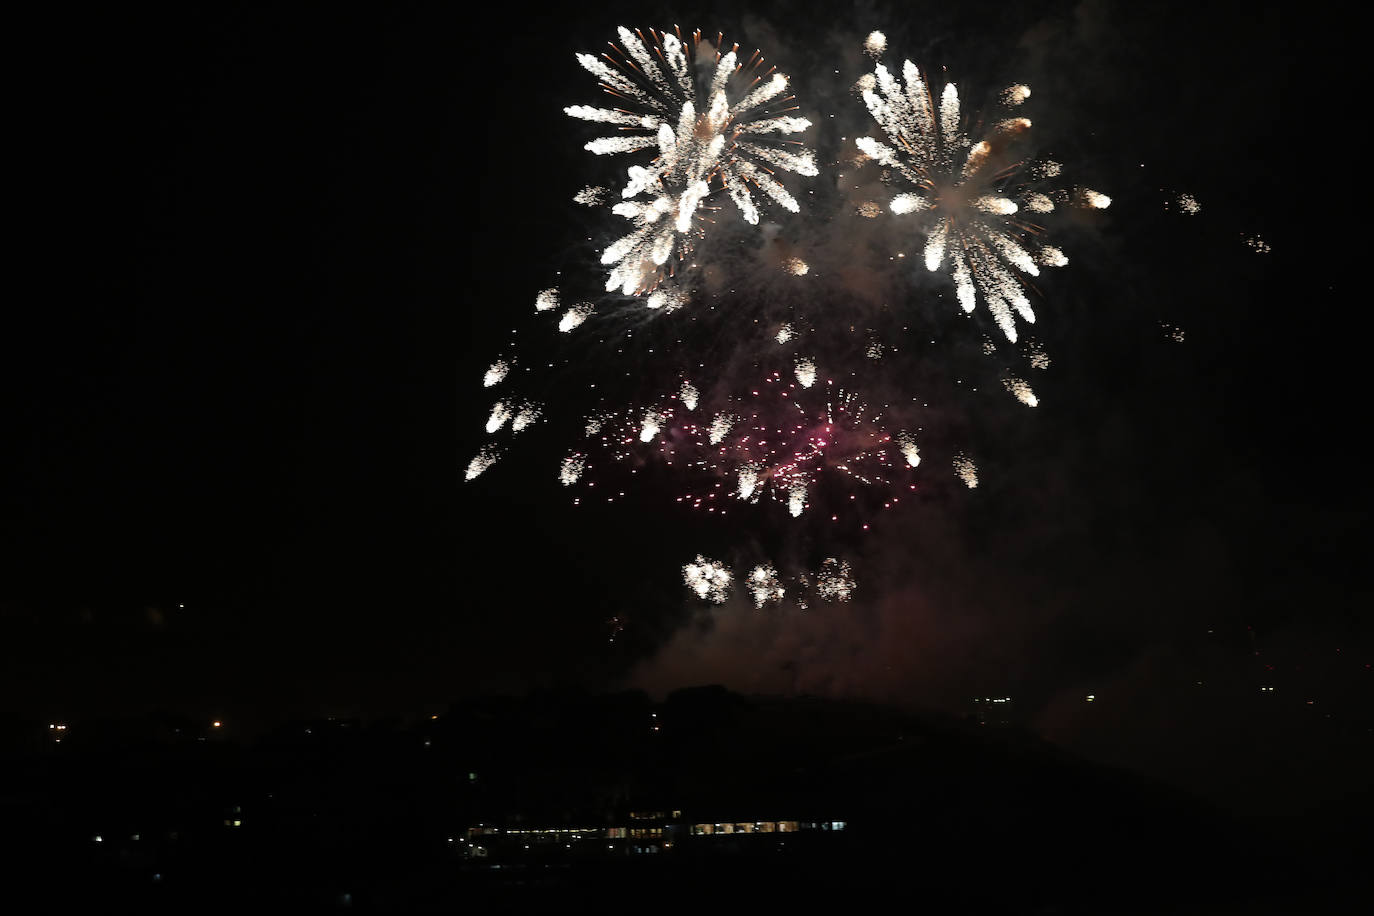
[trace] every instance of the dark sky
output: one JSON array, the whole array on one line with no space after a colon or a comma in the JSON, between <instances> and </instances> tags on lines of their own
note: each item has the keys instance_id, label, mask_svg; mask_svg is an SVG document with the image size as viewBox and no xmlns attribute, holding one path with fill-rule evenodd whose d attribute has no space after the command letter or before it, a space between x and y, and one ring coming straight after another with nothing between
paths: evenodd
<instances>
[{"instance_id":1,"label":"dark sky","mask_svg":"<svg viewBox=\"0 0 1374 916\"><path fill-rule=\"evenodd\" d=\"M37 715L77 707L110 712L183 704L261 710L406 706L463 693L555 683L668 685L718 680L746 689L858 693L953 709L971 693L1017 693L1047 732L1080 733L1065 698L1117 684L1155 724L1194 702L1167 692L1199 670L1250 690L1271 655L1318 669L1347 708L1369 687L1333 650L1369 655L1364 540L1369 490L1360 440L1364 385L1360 283L1333 215L1351 175L1329 159L1348 91L1311 40L1326 24L1287 5L999 4L764 4L620 5L488 26L458 14L190 12L33 23L14 177L28 203L5 336L8 404L2 644L8 710ZM712 617L685 600L676 570L700 548L774 537L691 520L662 503L653 486L621 506L575 512L547 468L559 458L557 372L551 375L550 421L477 482L461 482L491 402L479 376L515 330L531 335L533 296L547 285L595 283L611 227L569 197L625 168L579 149L596 131L561 114L565 105L599 103L593 81L572 59L628 26L676 23L761 48L792 80L824 164L837 159L867 116L845 88L862 71L857 42L873 27L888 33L891 61L910 56L980 98L1015 80L1032 84L1038 142L1115 203L1104 218L1065 237L1074 263L1043 290L1041 334L1055 357L1035 413L996 397L962 404L958 422L978 448L986 484L973 492L935 483L873 542L839 544L861 563L861 599L800 621L747 617L734 605ZM641 371L648 359L541 341L519 351L528 365L546 357L579 380ZM843 222L779 219L781 237L827 266L845 261ZM697 335L731 372L742 357L720 350L728 325ZM1190 219L1165 208L1181 191L1196 194L1204 210ZM888 268L873 285L884 297L908 281ZM864 300L865 280L823 294ZM768 300L771 280L749 276L754 301ZM950 334L976 331L950 312Z\"/></svg>"}]
</instances>

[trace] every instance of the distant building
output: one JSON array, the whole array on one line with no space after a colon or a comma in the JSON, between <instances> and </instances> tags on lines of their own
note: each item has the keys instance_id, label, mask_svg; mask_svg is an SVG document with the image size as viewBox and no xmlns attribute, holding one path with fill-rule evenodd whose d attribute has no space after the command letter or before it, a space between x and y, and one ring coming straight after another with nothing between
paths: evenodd
<instances>
[{"instance_id":1,"label":"distant building","mask_svg":"<svg viewBox=\"0 0 1374 916\"><path fill-rule=\"evenodd\" d=\"M743 851L783 845L790 836L801 834L817 835L844 831L848 825L842 820L727 820L693 823L683 818L682 810L666 811L631 811L622 823L605 826L548 825L544 826L501 826L480 824L468 828L457 852L468 859L501 860L532 858L605 858L681 852L685 850Z\"/></svg>"}]
</instances>

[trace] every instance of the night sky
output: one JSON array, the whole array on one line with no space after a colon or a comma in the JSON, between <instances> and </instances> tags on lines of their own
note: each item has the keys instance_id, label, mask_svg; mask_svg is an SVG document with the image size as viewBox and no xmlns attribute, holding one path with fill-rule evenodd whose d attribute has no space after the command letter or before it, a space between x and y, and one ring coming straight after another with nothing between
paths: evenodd
<instances>
[{"instance_id":1,"label":"night sky","mask_svg":"<svg viewBox=\"0 0 1374 916\"><path fill-rule=\"evenodd\" d=\"M1301 746L1304 766L1363 759L1369 748L1368 477L1362 445L1365 379L1363 287L1336 214L1356 170L1331 160L1348 119L1347 89L1312 39L1325 24L1289 5L943 4L777 4L606 5L492 27L456 14L183 12L168 18L126 13L33 27L16 179L28 200L5 338L7 474L0 641L5 713L33 717L188 709L266 719L307 712L411 710L473 692L723 683L738 690L863 696L958 713L972 696L1013 695L1028 725L1083 752L1214 789L1220 767ZM562 114L564 105L602 103L572 54L601 48L617 27L676 24L756 47L790 76L822 165L815 214L774 214L777 237L808 252L830 307L811 306L818 328L848 302L904 305L976 346L981 334L929 280L885 263L867 278L824 286L829 268L866 269L831 172L868 116L847 88L863 71L862 36L882 28L892 63L911 57L980 99L1015 81L1032 85L1036 139L1079 181L1113 196L1112 209L1062 238L1072 264L1042 284L1037 331L1055 362L1033 379L1043 404L1031 412L994 389L996 364L951 420L978 455L983 485L969 492L933 461L920 497L841 550L856 561L857 600L796 617L689 602L678 571L698 551L778 538L688 515L655 482L615 506L574 506L552 470L568 445L555 434L559 409L576 410L576 395L548 382L545 422L477 481L462 481L492 402L480 375L516 332L522 364L557 363L552 379L636 378L652 360L535 335L534 295L549 285L595 286L616 218L571 203L580 187L618 180L631 157L595 157L580 148L597 130ZM729 314L697 327L723 379L749 359L729 351ZM784 280L743 262L748 307L766 310ZM1286 758L1243 784L1268 792L1300 766ZM1263 684L1279 685L1283 715L1254 708ZM1202 202L1194 217L1168 206L1183 192ZM1308 698L1337 721L1298 718Z\"/></svg>"}]
</instances>

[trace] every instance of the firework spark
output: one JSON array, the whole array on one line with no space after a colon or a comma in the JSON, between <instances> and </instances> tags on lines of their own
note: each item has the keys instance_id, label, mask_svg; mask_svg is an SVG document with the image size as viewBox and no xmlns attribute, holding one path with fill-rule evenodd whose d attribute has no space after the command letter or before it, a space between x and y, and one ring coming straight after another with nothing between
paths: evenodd
<instances>
[{"instance_id":1,"label":"firework spark","mask_svg":"<svg viewBox=\"0 0 1374 916\"><path fill-rule=\"evenodd\" d=\"M498 401L493 406L486 424L485 429L488 434L492 434L498 431L514 414L514 408L503 401Z\"/></svg>"},{"instance_id":2,"label":"firework spark","mask_svg":"<svg viewBox=\"0 0 1374 916\"><path fill-rule=\"evenodd\" d=\"M683 565L683 579L686 584L700 599L720 604L727 600L732 581L732 574L728 567L718 561L710 560L698 554L694 562Z\"/></svg>"},{"instance_id":3,"label":"firework spark","mask_svg":"<svg viewBox=\"0 0 1374 916\"><path fill-rule=\"evenodd\" d=\"M563 485L569 486L575 483L582 475L586 466L586 460L584 455L574 452L564 458L560 466L559 479Z\"/></svg>"},{"instance_id":4,"label":"firework spark","mask_svg":"<svg viewBox=\"0 0 1374 916\"><path fill-rule=\"evenodd\" d=\"M975 463L969 458L962 454L955 457L952 462L956 473L969 489L975 489L979 484Z\"/></svg>"},{"instance_id":5,"label":"firework spark","mask_svg":"<svg viewBox=\"0 0 1374 916\"><path fill-rule=\"evenodd\" d=\"M787 92L788 78L772 69L749 80L762 59L757 52L741 65L733 48L723 53L702 49L698 31L685 44L680 34L650 30L647 44L642 32L619 28L620 45L610 44L615 53L577 55L580 64L599 79L602 89L628 108L567 107L564 112L572 117L617 126L620 135L593 139L585 148L598 155L657 150L649 167L631 166L615 213L633 222L633 231L608 247L600 260L611 268L605 288L629 295L651 291L689 255L707 197L724 189L747 223L758 224L759 212L752 188L788 210L798 212L799 204L773 176L778 169L806 176L818 174L813 153L796 141L778 141L774 137L799 133L810 127L810 121L787 113L797 109Z\"/></svg>"},{"instance_id":6,"label":"firework spark","mask_svg":"<svg viewBox=\"0 0 1374 916\"><path fill-rule=\"evenodd\" d=\"M584 206L593 207L603 205L607 200L610 192L608 188L597 186L586 186L573 197L573 201Z\"/></svg>"},{"instance_id":7,"label":"firework spark","mask_svg":"<svg viewBox=\"0 0 1374 916\"><path fill-rule=\"evenodd\" d=\"M483 382L484 387L492 387L498 384L505 379L511 369L511 364L505 360L496 360L488 369L484 375Z\"/></svg>"},{"instance_id":8,"label":"firework spark","mask_svg":"<svg viewBox=\"0 0 1374 916\"><path fill-rule=\"evenodd\" d=\"M719 413L713 419L709 431L709 441L711 445L719 445L737 421L736 417L723 413Z\"/></svg>"},{"instance_id":9,"label":"firework spark","mask_svg":"<svg viewBox=\"0 0 1374 916\"><path fill-rule=\"evenodd\" d=\"M662 411L648 410L641 416L639 438L640 442L647 443L653 440L659 433L666 416Z\"/></svg>"},{"instance_id":10,"label":"firework spark","mask_svg":"<svg viewBox=\"0 0 1374 916\"><path fill-rule=\"evenodd\" d=\"M756 608L762 608L765 604L781 602L785 595L785 590L780 581L776 569L769 565L757 565L750 573L748 577L748 587L752 595Z\"/></svg>"},{"instance_id":11,"label":"firework spark","mask_svg":"<svg viewBox=\"0 0 1374 916\"><path fill-rule=\"evenodd\" d=\"M512 420L512 431L517 433L527 428L539 419L542 413L541 405L526 403L521 406Z\"/></svg>"},{"instance_id":12,"label":"firework spark","mask_svg":"<svg viewBox=\"0 0 1374 916\"><path fill-rule=\"evenodd\" d=\"M897 437L897 441L900 452L909 467L914 468L918 466L920 462L919 451L913 435L903 430Z\"/></svg>"},{"instance_id":13,"label":"firework spark","mask_svg":"<svg viewBox=\"0 0 1374 916\"><path fill-rule=\"evenodd\" d=\"M1031 367L1040 370L1047 370L1051 364L1051 360L1041 344L1035 341L1029 341L1027 345L1027 356Z\"/></svg>"},{"instance_id":14,"label":"firework spark","mask_svg":"<svg viewBox=\"0 0 1374 916\"><path fill-rule=\"evenodd\" d=\"M816 592L822 599L833 601L848 601L852 597L856 584L849 563L843 559L827 558L816 576Z\"/></svg>"},{"instance_id":15,"label":"firework spark","mask_svg":"<svg viewBox=\"0 0 1374 916\"><path fill-rule=\"evenodd\" d=\"M684 380L679 390L678 396L688 411L695 410L698 403L699 393L698 389L688 380Z\"/></svg>"},{"instance_id":16,"label":"firework spark","mask_svg":"<svg viewBox=\"0 0 1374 916\"><path fill-rule=\"evenodd\" d=\"M686 303L687 295L685 291L677 287L669 286L664 286L653 291L647 298L645 303L648 308L655 310L661 310L666 314L674 311Z\"/></svg>"},{"instance_id":17,"label":"firework spark","mask_svg":"<svg viewBox=\"0 0 1374 916\"><path fill-rule=\"evenodd\" d=\"M570 307L560 318L558 328L560 332L567 333L581 325L590 316L595 307L590 303L583 302Z\"/></svg>"},{"instance_id":18,"label":"firework spark","mask_svg":"<svg viewBox=\"0 0 1374 916\"><path fill-rule=\"evenodd\" d=\"M872 84L862 89L863 100L889 143L862 136L856 141L859 148L886 169L886 177L904 187L889 203L890 212L901 215L917 213L927 226L924 263L933 272L948 264L962 309L971 313L980 295L1006 338L1017 340L1016 317L1030 324L1036 319L1018 273L1035 278L1042 266L1061 266L1067 262L1060 251L1037 244L1042 228L1022 214L1048 214L1056 209L1056 199L1070 205L1099 209L1110 205L1110 198L1088 189L1046 194L1024 179L1050 178L1059 173L1058 163L1026 163L1011 156L1011 147L1032 127L1029 118L1011 117L995 121L977 143L965 133L956 86L947 83L937 104L923 76L911 61L905 61L902 74L906 86L881 64L876 67ZM1029 96L1028 86L1013 86L1002 94L1003 105L1017 106Z\"/></svg>"},{"instance_id":19,"label":"firework spark","mask_svg":"<svg viewBox=\"0 0 1374 916\"><path fill-rule=\"evenodd\" d=\"M1026 405L1032 407L1038 406L1038 400L1030 386L1026 381L1015 377L1003 379L1003 385L1017 400Z\"/></svg>"},{"instance_id":20,"label":"firework spark","mask_svg":"<svg viewBox=\"0 0 1374 916\"><path fill-rule=\"evenodd\" d=\"M557 307L559 303L559 291L555 288L550 288L542 291L537 295L535 305L536 311L541 312L553 309Z\"/></svg>"},{"instance_id":21,"label":"firework spark","mask_svg":"<svg viewBox=\"0 0 1374 916\"><path fill-rule=\"evenodd\" d=\"M885 50L887 46L887 39L884 33L874 30L866 38L864 44L864 51L874 59L877 60Z\"/></svg>"},{"instance_id":22,"label":"firework spark","mask_svg":"<svg viewBox=\"0 0 1374 916\"><path fill-rule=\"evenodd\" d=\"M725 512L731 499L754 504L764 498L784 506L791 517L800 517L810 506L822 487L896 488L918 463L914 442L908 433L895 436L885 428L882 412L873 410L856 394L828 383L808 389L774 371L746 395L730 398L730 410L716 413L708 424L695 419L677 397L666 397L658 406L621 412L617 418L595 430L598 444L611 452L615 460L638 468L651 458L681 470L690 488L675 499L691 508ZM871 498L859 503L852 496L844 502L846 514L865 513L874 508ZM897 496L884 500L882 508L890 508Z\"/></svg>"},{"instance_id":23,"label":"firework spark","mask_svg":"<svg viewBox=\"0 0 1374 916\"><path fill-rule=\"evenodd\" d=\"M471 481L492 466L500 456L499 450L492 446L484 446L470 461L466 469L465 480Z\"/></svg>"}]
</instances>

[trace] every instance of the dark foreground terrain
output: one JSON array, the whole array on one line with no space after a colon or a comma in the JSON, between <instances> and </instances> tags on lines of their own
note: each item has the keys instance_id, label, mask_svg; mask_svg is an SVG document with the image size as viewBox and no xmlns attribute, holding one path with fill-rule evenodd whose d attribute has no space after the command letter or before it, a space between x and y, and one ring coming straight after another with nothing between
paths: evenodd
<instances>
[{"instance_id":1,"label":"dark foreground terrain","mask_svg":"<svg viewBox=\"0 0 1374 916\"><path fill-rule=\"evenodd\" d=\"M935 913L1184 914L1348 912L1363 889L1368 795L1302 818L1244 819L1165 787L1080 761L1020 731L835 700L744 698L719 688L694 688L656 704L639 692L597 697L565 693L457 703L442 715L405 722L339 718L291 723L249 740L229 727L167 718L65 724L59 743L55 723L7 723L1 809L20 891L34 901L10 912L304 912L329 909L386 912L644 911L649 912L868 912L893 907Z\"/></svg>"}]
</instances>

